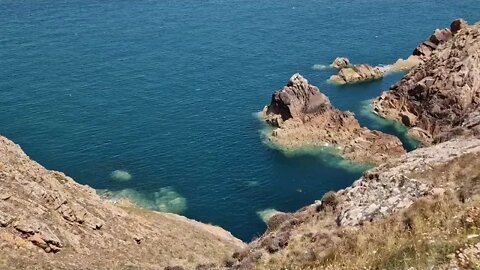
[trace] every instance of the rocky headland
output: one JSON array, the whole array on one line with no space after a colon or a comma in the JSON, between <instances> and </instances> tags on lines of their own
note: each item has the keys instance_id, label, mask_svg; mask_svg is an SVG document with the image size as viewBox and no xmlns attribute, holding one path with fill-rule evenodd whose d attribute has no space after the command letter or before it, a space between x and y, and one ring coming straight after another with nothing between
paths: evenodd
<instances>
[{"instance_id":1,"label":"rocky headland","mask_svg":"<svg viewBox=\"0 0 480 270\"><path fill-rule=\"evenodd\" d=\"M452 39L459 31L468 27L468 23L462 19L458 19L451 22L450 28L436 29L431 36L427 40L423 42L413 51L412 56L417 57L424 62L428 60L437 49L442 50L445 43Z\"/></svg>"},{"instance_id":2,"label":"rocky headland","mask_svg":"<svg viewBox=\"0 0 480 270\"><path fill-rule=\"evenodd\" d=\"M378 131L373 131L360 126L353 113L341 111L333 107L328 98L299 74L294 74L283 89L273 94L270 105L266 106L262 113L263 119L275 129L266 137L269 142L288 150L293 150L305 147L328 147L338 150L342 156L353 161L373 163L377 164L385 161L389 158L397 157L405 153L402 144L398 138Z\"/></svg>"},{"instance_id":3,"label":"rocky headland","mask_svg":"<svg viewBox=\"0 0 480 270\"><path fill-rule=\"evenodd\" d=\"M192 269L213 264L221 264L224 258L245 244L221 228L200 223L177 215L144 210L127 203L119 204L100 198L92 188L78 184L62 173L48 170L29 158L17 145L0 135L0 269L163 269L170 266L182 265L188 269Z\"/></svg>"},{"instance_id":4,"label":"rocky headland","mask_svg":"<svg viewBox=\"0 0 480 270\"><path fill-rule=\"evenodd\" d=\"M467 26L462 20L457 20L452 23L451 29L444 29L436 32L427 43L423 43L416 51L426 61L411 71L400 81L374 101L373 106L376 113L385 118L401 122L410 129L410 135L419 140L426 145L440 141L444 141L457 136L476 135L480 134L478 108L480 100L480 25ZM427 49L427 44L437 44L434 50L432 45Z\"/></svg>"}]
</instances>

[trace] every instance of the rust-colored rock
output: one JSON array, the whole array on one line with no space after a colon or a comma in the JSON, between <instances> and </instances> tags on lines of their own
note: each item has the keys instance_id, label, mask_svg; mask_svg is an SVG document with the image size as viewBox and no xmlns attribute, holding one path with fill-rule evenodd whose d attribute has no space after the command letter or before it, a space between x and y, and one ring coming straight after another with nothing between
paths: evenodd
<instances>
[{"instance_id":1,"label":"rust-colored rock","mask_svg":"<svg viewBox=\"0 0 480 270\"><path fill-rule=\"evenodd\" d=\"M429 59L434 51L438 49L442 49L444 44L450 40L451 40L454 35L459 31L467 27L469 25L465 21L461 19L457 19L451 23L450 28L436 29L429 39L421 43L414 51L412 55L417 56L423 61L425 61Z\"/></svg>"},{"instance_id":2,"label":"rust-colored rock","mask_svg":"<svg viewBox=\"0 0 480 270\"><path fill-rule=\"evenodd\" d=\"M351 67L345 67L340 70L337 75L333 75L330 77L330 81L337 84L352 84L369 81L381 79L385 75L385 71L382 69L377 67L373 67L367 64L361 64L359 65L355 65Z\"/></svg>"},{"instance_id":3,"label":"rust-colored rock","mask_svg":"<svg viewBox=\"0 0 480 270\"><path fill-rule=\"evenodd\" d=\"M265 107L263 111L263 118L275 128L267 137L270 142L289 150L310 146L319 147L332 147L336 149L346 158L354 161L374 163L380 163L391 157L401 156L405 152L399 139L393 136L377 131L373 131L360 126L353 113L340 111L332 106L328 98L299 74L295 74L290 79L287 86L273 94L270 105Z\"/></svg>"},{"instance_id":4,"label":"rust-colored rock","mask_svg":"<svg viewBox=\"0 0 480 270\"><path fill-rule=\"evenodd\" d=\"M459 20L452 23L455 34L449 41L442 43L425 62L406 75L403 79L374 101L374 111L383 117L401 122L410 128L410 134L425 144L443 141L459 136L478 136L479 132L480 76L480 25L464 27L463 21ZM438 34L433 40L442 40L448 34Z\"/></svg>"}]
</instances>

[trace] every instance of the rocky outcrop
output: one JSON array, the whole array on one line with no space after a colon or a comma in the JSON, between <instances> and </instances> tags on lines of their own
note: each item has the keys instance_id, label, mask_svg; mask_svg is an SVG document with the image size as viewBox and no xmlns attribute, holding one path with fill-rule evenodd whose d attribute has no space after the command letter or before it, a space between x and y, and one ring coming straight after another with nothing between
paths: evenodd
<instances>
[{"instance_id":1,"label":"rocky outcrop","mask_svg":"<svg viewBox=\"0 0 480 270\"><path fill-rule=\"evenodd\" d=\"M283 213L276 217L272 217L276 224L257 240L251 243L247 249L233 257L230 263L236 269L248 269L254 265L260 269L267 264L270 268L273 261L281 265L296 259L295 267L301 265L298 269L306 268L314 262L322 262L331 255L339 240L352 244L352 239L343 239L345 230L354 231L373 222L382 220L406 209L423 199L441 198L450 194L463 194L460 187L467 182L478 183L478 169L475 174L468 173L465 168L472 169L480 166L480 140L473 138L468 139L453 140L429 147L415 150L398 159L391 160L367 172L351 186L337 192L328 192L321 200L294 213ZM370 239L360 238L364 241L378 241L375 239ZM313 269L325 269L317 265ZM467 194L458 196L471 196ZM469 161L468 166L464 161Z\"/></svg>"},{"instance_id":2,"label":"rocky outcrop","mask_svg":"<svg viewBox=\"0 0 480 270\"><path fill-rule=\"evenodd\" d=\"M245 245L240 241L219 227L204 224L172 214L153 212L136 208L130 204L118 205L100 198L92 188L78 184L62 173L47 170L37 163L29 159L19 147L7 139L0 136L0 269L161 269L168 266L181 265L191 270L198 264L220 264L225 256Z\"/></svg>"},{"instance_id":3,"label":"rocky outcrop","mask_svg":"<svg viewBox=\"0 0 480 270\"><path fill-rule=\"evenodd\" d=\"M444 192L444 187L434 185L433 183L416 179L415 175L419 175L423 172L442 164L446 164L457 159L462 156L473 154L476 155L480 154L480 140L476 139L469 140L453 140L427 148L420 148L408 154L397 160L388 162L365 173L363 177L353 183L352 186L338 192L339 200L343 201L337 205L337 212L336 221L339 226L356 226L377 219L387 217L393 213L408 207L421 197L429 195L437 195Z\"/></svg>"},{"instance_id":4,"label":"rocky outcrop","mask_svg":"<svg viewBox=\"0 0 480 270\"><path fill-rule=\"evenodd\" d=\"M351 66L349 61L347 58L337 57L331 65L332 67L340 70L337 75L330 76L330 81L337 84L352 84L380 79L389 73L403 71L409 71L413 68L429 59L436 49L440 49L460 31L469 26L463 19L457 19L451 23L450 28L436 29L429 39L420 44L407 59L399 59L394 63L389 65L373 67L367 64L355 65Z\"/></svg>"},{"instance_id":5,"label":"rocky outcrop","mask_svg":"<svg viewBox=\"0 0 480 270\"><path fill-rule=\"evenodd\" d=\"M348 58L342 57L338 57L332 62L331 67L332 67L336 69L340 69L345 68L349 66L350 66L350 62Z\"/></svg>"},{"instance_id":6,"label":"rocky outcrop","mask_svg":"<svg viewBox=\"0 0 480 270\"><path fill-rule=\"evenodd\" d=\"M455 33L447 42L445 37L450 36L445 29L431 40L439 41L438 45L431 55L426 54L422 57L429 56L424 64L420 65L409 73L399 82L374 101L373 106L376 113L383 117L401 122L410 128L410 134L425 144L443 141L459 136L478 136L479 130L479 118L478 114L480 101L480 24L466 27L462 21L455 21L452 25L450 32Z\"/></svg>"},{"instance_id":7,"label":"rocky outcrop","mask_svg":"<svg viewBox=\"0 0 480 270\"><path fill-rule=\"evenodd\" d=\"M369 81L381 79L385 75L385 71L381 68L377 67L373 67L367 64L362 64L358 65L355 65L351 67L345 67L340 70L337 75L332 75L329 80L334 83L343 85L344 84L352 84Z\"/></svg>"},{"instance_id":8,"label":"rocky outcrop","mask_svg":"<svg viewBox=\"0 0 480 270\"><path fill-rule=\"evenodd\" d=\"M460 31L468 27L468 25L465 21L461 19L457 19L451 23L450 28L436 29L429 39L423 42L416 48L412 54L412 56L418 57L421 61L425 61L429 59L434 51L438 49L442 49L442 46L451 39L455 35Z\"/></svg>"},{"instance_id":9,"label":"rocky outcrop","mask_svg":"<svg viewBox=\"0 0 480 270\"><path fill-rule=\"evenodd\" d=\"M289 150L310 146L317 147L331 147L338 150L345 157L353 161L376 163L384 162L389 158L399 156L405 152L399 139L393 136L377 131L373 131L360 126L353 113L340 111L332 106L328 98L299 74L295 74L290 79L287 86L273 94L270 105L265 107L262 114L267 123L276 128L267 136L268 141Z\"/></svg>"}]
</instances>

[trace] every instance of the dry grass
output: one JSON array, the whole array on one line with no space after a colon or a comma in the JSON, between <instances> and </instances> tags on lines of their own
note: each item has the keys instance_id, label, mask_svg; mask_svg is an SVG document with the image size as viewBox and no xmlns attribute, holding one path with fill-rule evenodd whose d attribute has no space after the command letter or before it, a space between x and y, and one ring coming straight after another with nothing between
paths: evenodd
<instances>
[{"instance_id":1,"label":"dry grass","mask_svg":"<svg viewBox=\"0 0 480 270\"><path fill-rule=\"evenodd\" d=\"M315 262L314 266L326 269L407 269L412 266L418 269L427 269L434 265L441 265L447 263L447 255L452 253L468 242L467 235L477 233L476 229L465 226L461 219L467 207L458 203L454 198L445 197L432 200L426 199L419 200L415 205L405 212L394 216L384 221L370 224L357 231L343 231L342 241L336 245L334 252L321 260ZM480 205L478 201L473 204Z\"/></svg>"},{"instance_id":2,"label":"dry grass","mask_svg":"<svg viewBox=\"0 0 480 270\"><path fill-rule=\"evenodd\" d=\"M467 203L462 203L452 194L432 199L421 199L406 211L397 214L385 220L371 223L356 230L352 229L333 230L320 230L311 225L303 229L304 235L292 242L288 249L281 253L272 255L266 255L259 263L255 269L329 269L333 270L342 269L377 269L381 270L396 269L408 269L413 266L417 269L429 269L433 266L446 265L450 260L448 255L453 253L466 244L480 239L468 239L468 235L480 234L480 230L475 226L465 223L464 218L468 210L475 206L480 207L480 199L471 200ZM312 236L305 232L309 230L317 232Z\"/></svg>"},{"instance_id":3,"label":"dry grass","mask_svg":"<svg viewBox=\"0 0 480 270\"><path fill-rule=\"evenodd\" d=\"M444 188L445 193L420 199L409 208L393 215L386 219L373 222L355 229L332 228L330 223L326 222L328 217L306 223L295 230L286 249L274 254L264 254L255 269L327 269L331 270L346 269L376 269L380 270L397 269L446 269L452 258L452 254L466 245L480 242L480 237L471 237L480 233L480 214L467 222L466 218L473 209L480 210L480 159L478 155L466 155L447 164L430 169L424 172L408 176ZM479 263L469 263L463 265L464 269L480 269Z\"/></svg>"}]
</instances>

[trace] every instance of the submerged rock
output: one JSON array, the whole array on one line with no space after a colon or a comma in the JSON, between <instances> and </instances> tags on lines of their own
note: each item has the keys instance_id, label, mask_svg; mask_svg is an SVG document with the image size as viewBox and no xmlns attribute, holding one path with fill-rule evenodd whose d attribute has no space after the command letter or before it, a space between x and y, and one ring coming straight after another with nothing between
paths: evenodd
<instances>
[{"instance_id":1,"label":"submerged rock","mask_svg":"<svg viewBox=\"0 0 480 270\"><path fill-rule=\"evenodd\" d=\"M328 146L338 150L341 155L348 159L361 162L378 163L385 161L388 157L396 157L406 152L398 138L378 131L373 131L360 126L353 113L349 112L343 112L333 107L328 98L299 74L294 74L283 89L273 94L270 105L265 107L262 114L266 122L276 128L267 137L268 141L285 149L292 150L310 146L317 147L323 147Z\"/></svg>"},{"instance_id":2,"label":"submerged rock","mask_svg":"<svg viewBox=\"0 0 480 270\"><path fill-rule=\"evenodd\" d=\"M410 134L425 144L450 139L457 136L478 136L479 132L480 78L480 25L465 27L463 20L456 20L452 25L452 29L455 34L449 40L446 31L436 33L431 39L441 45L436 48L424 63L406 75L403 79L374 101L373 106L376 113L383 117L401 122L410 128ZM424 54L424 58L428 55Z\"/></svg>"},{"instance_id":3,"label":"submerged rock","mask_svg":"<svg viewBox=\"0 0 480 270\"><path fill-rule=\"evenodd\" d=\"M350 62L348 58L342 57L338 57L332 62L331 66L336 69L340 69L348 67L350 64Z\"/></svg>"},{"instance_id":4,"label":"submerged rock","mask_svg":"<svg viewBox=\"0 0 480 270\"><path fill-rule=\"evenodd\" d=\"M351 84L380 79L385 75L385 71L382 69L377 67L373 67L367 64L362 64L358 65L355 65L351 67L345 67L340 70L337 75L330 76L330 81L337 84Z\"/></svg>"}]
</instances>

